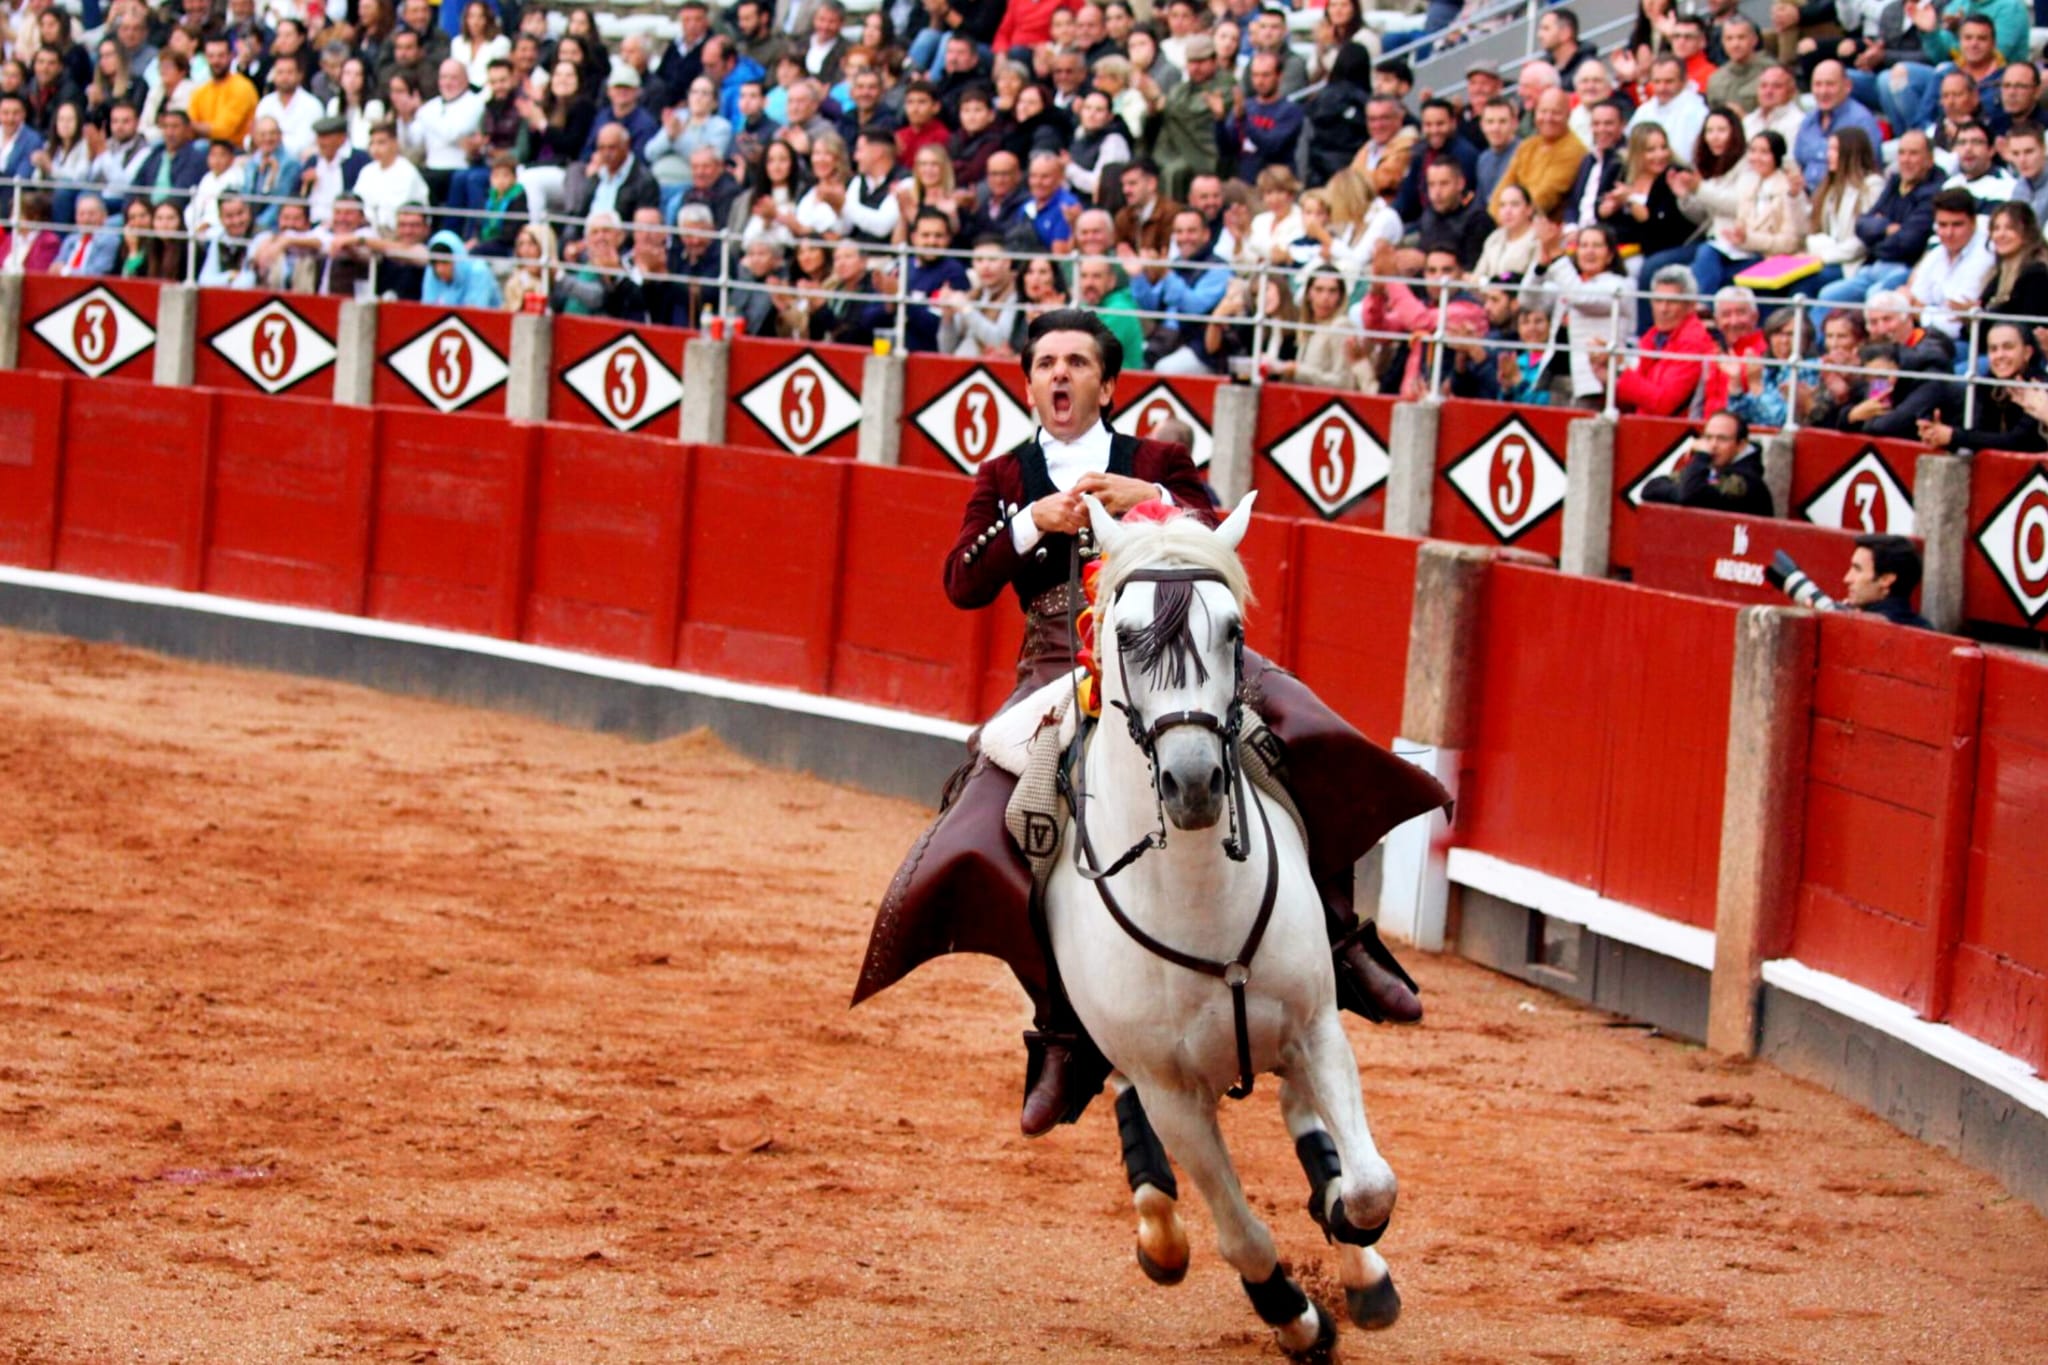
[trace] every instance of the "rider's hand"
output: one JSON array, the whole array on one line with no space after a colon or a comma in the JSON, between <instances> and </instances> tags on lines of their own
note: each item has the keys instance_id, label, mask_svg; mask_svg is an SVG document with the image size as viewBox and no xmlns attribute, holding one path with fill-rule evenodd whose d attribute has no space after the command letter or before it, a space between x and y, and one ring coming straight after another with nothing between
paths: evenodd
<instances>
[{"instance_id":1,"label":"rider's hand","mask_svg":"<svg viewBox=\"0 0 2048 1365\"><path fill-rule=\"evenodd\" d=\"M1044 533L1077 533L1089 523L1088 511L1078 488L1072 491L1049 494L1030 505L1030 513L1034 524Z\"/></svg>"},{"instance_id":2,"label":"rider's hand","mask_svg":"<svg viewBox=\"0 0 2048 1365\"><path fill-rule=\"evenodd\" d=\"M1083 476L1077 483L1073 491L1078 503L1080 494L1093 494L1113 516L1119 517L1141 503L1156 500L1159 496L1159 488L1152 483L1119 475L1092 472Z\"/></svg>"}]
</instances>

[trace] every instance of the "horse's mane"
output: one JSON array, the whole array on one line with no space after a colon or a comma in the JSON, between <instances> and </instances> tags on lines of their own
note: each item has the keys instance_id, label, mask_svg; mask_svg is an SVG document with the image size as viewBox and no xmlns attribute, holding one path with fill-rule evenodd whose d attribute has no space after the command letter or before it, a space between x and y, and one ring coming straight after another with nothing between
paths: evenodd
<instances>
[{"instance_id":1,"label":"horse's mane","mask_svg":"<svg viewBox=\"0 0 2048 1365\"><path fill-rule=\"evenodd\" d=\"M1127 521L1120 524L1125 533L1115 553L1106 558L1098 588L1098 601L1112 601L1131 573L1141 568L1184 567L1211 570L1221 577L1241 611L1254 600L1246 571L1235 550L1225 545L1209 528L1190 514L1182 512L1161 521Z\"/></svg>"}]
</instances>

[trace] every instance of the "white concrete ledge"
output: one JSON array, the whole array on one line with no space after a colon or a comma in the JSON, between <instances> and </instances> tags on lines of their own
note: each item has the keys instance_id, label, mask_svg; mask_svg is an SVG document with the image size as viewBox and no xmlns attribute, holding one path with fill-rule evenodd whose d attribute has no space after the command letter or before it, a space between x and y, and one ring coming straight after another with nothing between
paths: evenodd
<instances>
[{"instance_id":1,"label":"white concrete ledge","mask_svg":"<svg viewBox=\"0 0 2048 1365\"><path fill-rule=\"evenodd\" d=\"M1449 851L1446 872L1449 880L1560 920L1574 923L1597 935L1665 956L1711 973L1715 956L1714 933L1600 896L1595 892L1549 874L1541 873L1471 849L1454 848Z\"/></svg>"}]
</instances>

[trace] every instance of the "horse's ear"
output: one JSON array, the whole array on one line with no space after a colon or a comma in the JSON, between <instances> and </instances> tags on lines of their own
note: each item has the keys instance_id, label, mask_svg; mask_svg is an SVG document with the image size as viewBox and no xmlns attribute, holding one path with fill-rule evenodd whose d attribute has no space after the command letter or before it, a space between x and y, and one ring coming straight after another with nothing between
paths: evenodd
<instances>
[{"instance_id":1,"label":"horse's ear","mask_svg":"<svg viewBox=\"0 0 2048 1365\"><path fill-rule=\"evenodd\" d=\"M1095 496L1084 493L1083 498L1088 511L1094 538L1102 553L1113 557L1119 545L1126 539L1128 534Z\"/></svg>"},{"instance_id":2,"label":"horse's ear","mask_svg":"<svg viewBox=\"0 0 2048 1365\"><path fill-rule=\"evenodd\" d=\"M1236 508L1218 528L1215 534L1233 551L1237 549L1249 527L1249 520L1258 493L1255 489L1246 493Z\"/></svg>"}]
</instances>

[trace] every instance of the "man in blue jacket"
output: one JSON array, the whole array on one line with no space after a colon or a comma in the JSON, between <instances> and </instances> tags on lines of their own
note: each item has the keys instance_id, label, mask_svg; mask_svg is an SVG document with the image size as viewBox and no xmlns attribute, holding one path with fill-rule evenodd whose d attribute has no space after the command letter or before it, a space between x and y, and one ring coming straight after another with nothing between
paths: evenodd
<instances>
[{"instance_id":1,"label":"man in blue jacket","mask_svg":"<svg viewBox=\"0 0 2048 1365\"><path fill-rule=\"evenodd\" d=\"M911 240L917 254L912 258L906 282L909 298L922 301L907 307L905 315L905 349L910 352L934 352L938 350L939 315L930 303L943 295L964 293L971 285L961 261L940 254L952 241L952 223L937 208L920 208L913 222Z\"/></svg>"},{"instance_id":2,"label":"man in blue jacket","mask_svg":"<svg viewBox=\"0 0 2048 1365\"><path fill-rule=\"evenodd\" d=\"M503 307L503 295L491 270L485 263L470 257L462 240L456 233L444 230L433 235L428 242L428 266L422 288L421 301L425 304L497 310Z\"/></svg>"},{"instance_id":3,"label":"man in blue jacket","mask_svg":"<svg viewBox=\"0 0 2048 1365\"><path fill-rule=\"evenodd\" d=\"M116 273L121 243L121 231L107 227L107 213L104 202L97 194L88 192L80 194L74 209L76 230L64 238L50 273L71 277L102 276Z\"/></svg>"},{"instance_id":4,"label":"man in blue jacket","mask_svg":"<svg viewBox=\"0 0 2048 1365\"><path fill-rule=\"evenodd\" d=\"M1157 328L1147 354L1159 356L1151 368L1165 374L1202 375L1213 373L1204 346L1207 319L1221 303L1233 276L1210 246L1208 227L1201 214L1193 209L1181 209L1172 224L1172 254L1167 262L1148 257L1132 280L1132 291L1140 310L1170 314Z\"/></svg>"},{"instance_id":5,"label":"man in blue jacket","mask_svg":"<svg viewBox=\"0 0 2048 1365\"><path fill-rule=\"evenodd\" d=\"M1897 169L1888 177L1873 210L1859 217L1854 230L1866 248L1866 263L1852 276L1823 286L1813 321L1817 327L1824 321L1827 303L1861 302L1874 292L1895 288L1904 283L1927 248L1933 225L1933 200L1943 181L1934 166L1931 143L1924 131L1914 130L1902 135L1897 144Z\"/></svg>"},{"instance_id":6,"label":"man in blue jacket","mask_svg":"<svg viewBox=\"0 0 2048 1365\"><path fill-rule=\"evenodd\" d=\"M1235 94L1235 110L1224 126L1225 144L1235 149L1238 178L1252 184L1267 165L1293 166L1305 118L1303 105L1282 95L1282 59L1273 53L1259 52L1252 57L1248 77L1250 97L1241 90Z\"/></svg>"},{"instance_id":7,"label":"man in blue jacket","mask_svg":"<svg viewBox=\"0 0 2048 1365\"><path fill-rule=\"evenodd\" d=\"M42 148L44 140L28 123L28 103L17 91L0 94L0 179L31 179L38 174L32 162L33 154ZM13 192L10 188L0 188L0 212L10 212Z\"/></svg>"}]
</instances>

